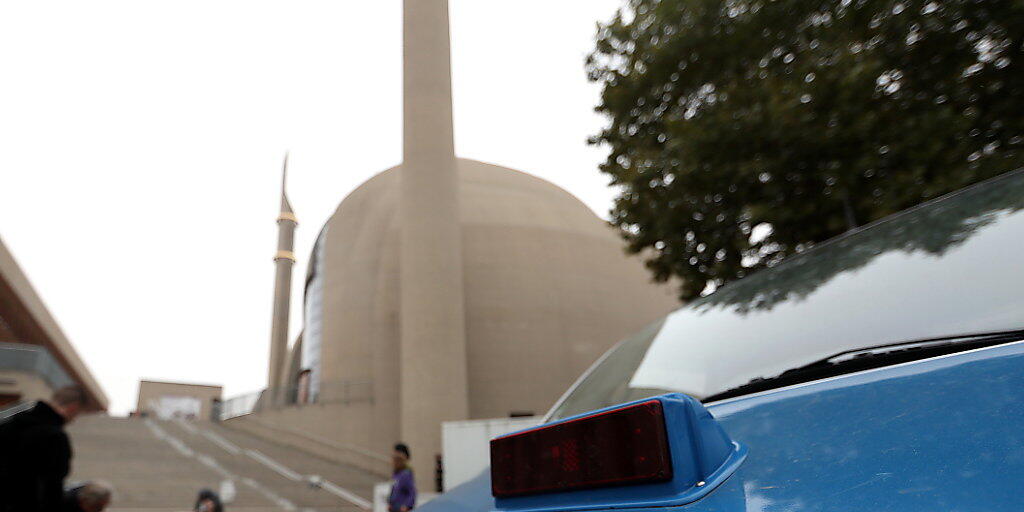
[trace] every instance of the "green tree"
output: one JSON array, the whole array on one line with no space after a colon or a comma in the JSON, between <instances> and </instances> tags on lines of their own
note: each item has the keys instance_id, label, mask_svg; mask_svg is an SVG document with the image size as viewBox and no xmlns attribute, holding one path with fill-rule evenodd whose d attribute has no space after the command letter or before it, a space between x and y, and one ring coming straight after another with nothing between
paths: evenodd
<instances>
[{"instance_id":1,"label":"green tree","mask_svg":"<svg viewBox=\"0 0 1024 512\"><path fill-rule=\"evenodd\" d=\"M599 25L596 48L586 63L591 79L604 86L599 108L611 122L592 142L611 148L601 168L621 190L611 213L612 223L620 228L630 251L646 254L646 263L658 280L680 277L684 301L768 265L841 233L927 200L1021 166L1024 158L1024 2L1017 0L630 0L611 22Z\"/></svg>"}]
</instances>

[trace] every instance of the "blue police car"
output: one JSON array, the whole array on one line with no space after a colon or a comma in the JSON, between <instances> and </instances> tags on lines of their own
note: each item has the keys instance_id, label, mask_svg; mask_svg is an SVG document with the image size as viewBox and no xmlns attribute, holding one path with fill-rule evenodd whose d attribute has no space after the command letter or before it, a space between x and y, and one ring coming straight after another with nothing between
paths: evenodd
<instances>
[{"instance_id":1,"label":"blue police car","mask_svg":"<svg viewBox=\"0 0 1024 512\"><path fill-rule=\"evenodd\" d=\"M491 470L420 508L424 512L635 510L742 511L963 511L1024 510L1024 173L1021 169L901 213L819 245L776 266L748 276L682 308L618 344L577 381L537 428L499 438L491 442Z\"/></svg>"}]
</instances>

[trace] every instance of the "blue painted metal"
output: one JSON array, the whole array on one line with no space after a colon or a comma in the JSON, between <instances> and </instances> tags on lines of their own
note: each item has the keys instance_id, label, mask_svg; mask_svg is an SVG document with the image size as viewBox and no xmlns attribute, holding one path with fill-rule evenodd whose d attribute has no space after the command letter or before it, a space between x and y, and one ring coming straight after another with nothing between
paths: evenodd
<instances>
[{"instance_id":1,"label":"blue painted metal","mask_svg":"<svg viewBox=\"0 0 1024 512\"><path fill-rule=\"evenodd\" d=\"M1010 510L1024 508L1024 398L1024 342L1011 344L896 366L721 403L710 408L731 435L751 445L751 456L719 498L693 510L749 510L768 511L801 509L842 511L887 510L914 511L955 510Z\"/></svg>"},{"instance_id":2,"label":"blue painted metal","mask_svg":"<svg viewBox=\"0 0 1024 512\"><path fill-rule=\"evenodd\" d=\"M741 464L746 454L746 448L732 440L699 401L682 394L668 394L656 398L663 404L674 477L668 482L598 488L561 493L495 499L496 510L510 512L541 512L587 510L607 508L633 508L655 506L677 506L698 500L727 479ZM575 416L551 424L557 424L648 401L646 399Z\"/></svg>"},{"instance_id":3,"label":"blue painted metal","mask_svg":"<svg viewBox=\"0 0 1024 512\"><path fill-rule=\"evenodd\" d=\"M631 508L635 512L654 510L738 512L766 512L804 510L853 511L969 511L1020 510L1024 502L1024 341L823 380L709 405L709 410L732 438L749 447L747 459L731 477L699 501L680 507ZM483 512L495 509L489 490L489 474L485 474L417 510L424 512ZM573 503L568 493L544 496L551 510ZM628 502L639 487L617 488L623 503Z\"/></svg>"}]
</instances>

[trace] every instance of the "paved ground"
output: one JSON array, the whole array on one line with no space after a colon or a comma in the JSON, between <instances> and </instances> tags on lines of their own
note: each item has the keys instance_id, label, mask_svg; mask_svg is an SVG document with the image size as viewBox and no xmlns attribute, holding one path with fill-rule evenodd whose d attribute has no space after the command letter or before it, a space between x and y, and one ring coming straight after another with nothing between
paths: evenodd
<instances>
[{"instance_id":1,"label":"paved ground","mask_svg":"<svg viewBox=\"0 0 1024 512\"><path fill-rule=\"evenodd\" d=\"M382 479L356 469L329 462L324 459L207 422L166 421L89 416L78 419L69 429L75 451L71 480L104 479L115 487L115 500L109 510L123 512L135 510L149 512L190 511L196 493L203 487L217 489L234 486L235 498L227 509L232 512L279 511L353 512L369 510L373 485ZM309 484L309 475L318 475L323 481L319 489Z\"/></svg>"}]
</instances>

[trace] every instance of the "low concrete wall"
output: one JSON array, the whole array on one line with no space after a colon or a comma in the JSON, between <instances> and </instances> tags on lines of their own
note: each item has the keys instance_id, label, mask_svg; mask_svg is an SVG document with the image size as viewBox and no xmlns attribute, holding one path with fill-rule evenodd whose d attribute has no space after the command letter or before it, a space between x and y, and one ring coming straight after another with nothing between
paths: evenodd
<instances>
[{"instance_id":1,"label":"low concrete wall","mask_svg":"<svg viewBox=\"0 0 1024 512\"><path fill-rule=\"evenodd\" d=\"M212 399L220 399L222 392L222 386L140 380L136 410L140 412L157 413L151 408L163 397L183 397L199 399L201 406L198 419L208 420L211 416Z\"/></svg>"},{"instance_id":2,"label":"low concrete wall","mask_svg":"<svg viewBox=\"0 0 1024 512\"><path fill-rule=\"evenodd\" d=\"M341 464L350 465L386 479L390 477L390 460L386 455L374 453L357 447L345 445L299 429L286 426L289 416L299 414L299 408L291 407L273 411L276 421L270 422L259 413L241 416L229 419L220 423L226 427L246 432L253 435L316 455Z\"/></svg>"}]
</instances>

